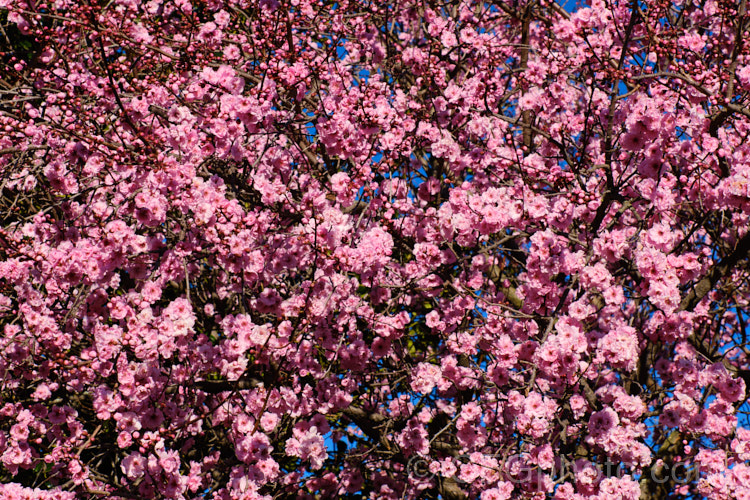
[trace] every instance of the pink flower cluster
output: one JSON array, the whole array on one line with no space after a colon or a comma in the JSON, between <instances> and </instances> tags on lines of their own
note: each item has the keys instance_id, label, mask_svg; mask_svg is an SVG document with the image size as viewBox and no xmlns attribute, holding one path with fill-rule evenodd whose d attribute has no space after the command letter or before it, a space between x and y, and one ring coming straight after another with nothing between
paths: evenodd
<instances>
[{"instance_id":1,"label":"pink flower cluster","mask_svg":"<svg viewBox=\"0 0 750 500\"><path fill-rule=\"evenodd\" d=\"M386 500L428 498L530 499L748 498L750 443L746 420L750 361L746 307L750 300L750 51L744 2L593 0L570 11L570 2L397 2L290 0L118 0L107 2L0 0L2 32L0 125L0 497L13 499L156 498L229 500L357 497ZM662 481L678 464L688 475ZM618 472L602 474L602 464L615 464Z\"/></svg>"}]
</instances>

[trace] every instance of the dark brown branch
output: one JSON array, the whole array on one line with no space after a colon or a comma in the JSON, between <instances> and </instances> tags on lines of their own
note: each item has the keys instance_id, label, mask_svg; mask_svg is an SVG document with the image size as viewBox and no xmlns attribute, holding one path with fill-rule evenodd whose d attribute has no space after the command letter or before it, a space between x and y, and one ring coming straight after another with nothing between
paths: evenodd
<instances>
[{"instance_id":1,"label":"dark brown branch","mask_svg":"<svg viewBox=\"0 0 750 500\"><path fill-rule=\"evenodd\" d=\"M189 386L210 394L215 394L239 390L248 390L256 388L264 384L261 380L253 378L241 379L236 381L220 380L206 380L194 382ZM175 394L181 386L173 385L166 388L166 394Z\"/></svg>"},{"instance_id":2,"label":"dark brown branch","mask_svg":"<svg viewBox=\"0 0 750 500\"><path fill-rule=\"evenodd\" d=\"M748 232L738 243L733 252L719 263L714 265L709 271L693 288L683 299L678 307L677 311L690 311L712 290L719 280L726 276L738 263L742 259L748 256L748 252L750 252L750 232Z\"/></svg>"}]
</instances>

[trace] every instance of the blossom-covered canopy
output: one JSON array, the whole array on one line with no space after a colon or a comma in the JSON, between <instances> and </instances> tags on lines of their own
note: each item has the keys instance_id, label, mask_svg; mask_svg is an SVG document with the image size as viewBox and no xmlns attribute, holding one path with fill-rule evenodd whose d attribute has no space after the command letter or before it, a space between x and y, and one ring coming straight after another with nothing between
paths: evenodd
<instances>
[{"instance_id":1,"label":"blossom-covered canopy","mask_svg":"<svg viewBox=\"0 0 750 500\"><path fill-rule=\"evenodd\" d=\"M546 0L340 0L0 0L0 497L12 499L418 499L583 499L750 498L750 432L747 420L750 173L750 23L745 0L597 0L575 7Z\"/></svg>"}]
</instances>

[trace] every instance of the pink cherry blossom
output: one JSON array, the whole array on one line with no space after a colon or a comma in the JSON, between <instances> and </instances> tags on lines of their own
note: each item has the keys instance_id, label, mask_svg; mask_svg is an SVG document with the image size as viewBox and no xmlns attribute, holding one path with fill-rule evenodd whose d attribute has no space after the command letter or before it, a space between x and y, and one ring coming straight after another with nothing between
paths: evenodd
<instances>
[{"instance_id":1,"label":"pink cherry blossom","mask_svg":"<svg viewBox=\"0 0 750 500\"><path fill-rule=\"evenodd\" d=\"M746 498L750 452L747 425L750 181L750 48L743 2L485 2L318 2L310 0L118 0L93 7L85 2L0 1L2 89L0 117L0 498L314 498L575 499Z\"/></svg>"}]
</instances>

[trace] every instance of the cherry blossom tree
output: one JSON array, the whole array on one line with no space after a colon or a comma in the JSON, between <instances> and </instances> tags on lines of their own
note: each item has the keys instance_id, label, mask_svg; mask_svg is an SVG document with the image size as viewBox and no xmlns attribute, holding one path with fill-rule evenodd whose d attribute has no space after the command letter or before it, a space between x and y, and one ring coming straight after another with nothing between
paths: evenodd
<instances>
[{"instance_id":1,"label":"cherry blossom tree","mask_svg":"<svg viewBox=\"0 0 750 500\"><path fill-rule=\"evenodd\" d=\"M339 0L0 0L0 497L12 499L274 499L278 498L465 499L577 499L750 498L750 435L746 388L750 375L747 308L750 301L750 24L746 0L593 0L572 10L548 0Z\"/></svg>"}]
</instances>

